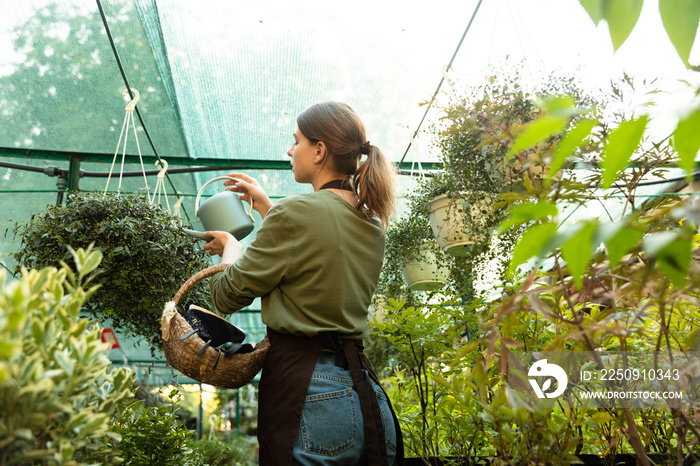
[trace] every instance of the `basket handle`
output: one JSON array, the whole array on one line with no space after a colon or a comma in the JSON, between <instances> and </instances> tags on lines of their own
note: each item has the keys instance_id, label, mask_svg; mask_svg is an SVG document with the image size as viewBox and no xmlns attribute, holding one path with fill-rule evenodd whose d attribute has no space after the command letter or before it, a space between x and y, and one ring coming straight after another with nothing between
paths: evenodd
<instances>
[{"instance_id":1,"label":"basket handle","mask_svg":"<svg viewBox=\"0 0 700 466\"><path fill-rule=\"evenodd\" d=\"M220 176L212 179L203 184L197 194L195 201L195 212L194 214L196 218L198 216L199 202L204 189L207 186L211 183L218 180L231 179L232 179L232 177L226 176Z\"/></svg>"},{"instance_id":2,"label":"basket handle","mask_svg":"<svg viewBox=\"0 0 700 466\"><path fill-rule=\"evenodd\" d=\"M179 303L180 299L195 285L202 280L222 271L230 264L221 264L215 265L202 270L194 275L185 282L177 292L172 300L175 305Z\"/></svg>"}]
</instances>

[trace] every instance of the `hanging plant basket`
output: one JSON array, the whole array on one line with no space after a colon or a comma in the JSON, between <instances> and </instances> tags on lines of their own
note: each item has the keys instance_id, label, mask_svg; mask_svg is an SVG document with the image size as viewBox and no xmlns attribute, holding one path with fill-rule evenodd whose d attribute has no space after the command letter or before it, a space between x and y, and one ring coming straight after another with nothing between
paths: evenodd
<instances>
[{"instance_id":1,"label":"hanging plant basket","mask_svg":"<svg viewBox=\"0 0 700 466\"><path fill-rule=\"evenodd\" d=\"M436 246L433 242L424 242L418 247L417 256L404 265L402 271L404 277L410 289L416 291L432 291L437 290L443 287L449 278L449 271L443 267L440 267L436 254L430 249Z\"/></svg>"},{"instance_id":2,"label":"hanging plant basket","mask_svg":"<svg viewBox=\"0 0 700 466\"><path fill-rule=\"evenodd\" d=\"M429 218L433 234L442 250L453 256L465 256L469 254L471 245L487 241L490 237L490 232L486 225L486 218L494 212L496 208L495 196L485 193L470 192L457 196L452 196L445 194L437 196L431 200Z\"/></svg>"},{"instance_id":3,"label":"hanging plant basket","mask_svg":"<svg viewBox=\"0 0 700 466\"><path fill-rule=\"evenodd\" d=\"M94 281L101 285L84 308L87 313L101 321L107 318L114 329L140 338L149 343L153 351L161 349L160 319L162 307L190 276L209 265L208 257L199 244L184 234L179 218L170 211L151 204L146 194L108 194L82 192L71 195L69 201L62 206L50 207L44 212L33 215L29 222L16 226L14 231L21 240L21 249L13 255L20 267L35 268L58 265L62 260L72 265L72 258L67 247L86 248L91 244L103 254L100 273ZM208 306L209 294L205 284L189 294L199 304Z\"/></svg>"}]
</instances>

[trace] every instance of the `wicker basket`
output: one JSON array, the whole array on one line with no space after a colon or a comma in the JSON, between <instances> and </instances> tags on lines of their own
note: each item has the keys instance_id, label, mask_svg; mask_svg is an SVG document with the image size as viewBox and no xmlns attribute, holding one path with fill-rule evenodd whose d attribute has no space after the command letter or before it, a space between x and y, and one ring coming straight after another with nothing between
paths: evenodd
<instances>
[{"instance_id":1,"label":"wicker basket","mask_svg":"<svg viewBox=\"0 0 700 466\"><path fill-rule=\"evenodd\" d=\"M219 355L218 351L209 346L200 356L198 353L205 343L197 334L183 340L180 338L191 332L192 328L182 315L178 312L176 307L181 298L198 282L225 269L226 264L220 264L203 270L191 277L178 291L172 301L166 304L162 314L161 327L165 356L169 364L185 375L200 382L223 388L238 388L250 383L261 369L270 345L267 336L254 346L254 351L247 353L237 353L230 356L221 357L215 370L214 363Z\"/></svg>"}]
</instances>

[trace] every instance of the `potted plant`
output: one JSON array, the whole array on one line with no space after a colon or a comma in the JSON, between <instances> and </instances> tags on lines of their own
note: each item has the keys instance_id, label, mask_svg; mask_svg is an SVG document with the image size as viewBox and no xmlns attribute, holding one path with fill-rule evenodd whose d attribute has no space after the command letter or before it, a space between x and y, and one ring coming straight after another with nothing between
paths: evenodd
<instances>
[{"instance_id":1,"label":"potted plant","mask_svg":"<svg viewBox=\"0 0 700 466\"><path fill-rule=\"evenodd\" d=\"M429 188L435 185L430 178L426 178L415 192L409 194L406 212L387 232L384 265L376 294L386 299L405 299L411 304L421 305L430 301L433 294L438 293L447 286L452 293L460 295L466 300L471 300L474 295L472 276L475 264L471 255L457 257L446 254L434 237L429 220L430 210L430 200L433 195Z\"/></svg>"},{"instance_id":2,"label":"potted plant","mask_svg":"<svg viewBox=\"0 0 700 466\"><path fill-rule=\"evenodd\" d=\"M33 215L27 223L16 225L14 231L21 239L20 250L14 254L18 267L37 268L58 264L62 261L73 264L69 248L86 247L93 243L104 257L98 279L101 286L85 307L85 311L103 321L107 318L111 327L145 338L153 350L161 347L160 321L163 304L170 300L182 284L194 274L210 264L200 244L184 234L179 218L161 207L152 205L145 194L107 194L86 192L73 194L65 205L48 207L46 211ZM206 307L209 303L208 292L203 285L188 295L191 300Z\"/></svg>"},{"instance_id":3,"label":"potted plant","mask_svg":"<svg viewBox=\"0 0 700 466\"><path fill-rule=\"evenodd\" d=\"M544 112L539 96L572 95L566 98L584 106L592 106L595 100L580 89L572 78L552 76L536 90L524 90L517 71L490 76L484 85L459 92L453 90L448 101L441 107L442 115L439 123L433 127L434 143L439 152L439 158L443 164L443 170L435 176L421 180L420 193L429 199L427 210L434 237L446 253L466 260L470 266L479 263L490 271L490 276L505 283L507 274L506 263L519 234L519 230L510 230L496 239L492 233L505 217L507 200L536 186L551 183L545 177L551 157L549 149L559 137L555 134L539 142L538 146L516 151L513 150L513 138Z\"/></svg>"},{"instance_id":4,"label":"potted plant","mask_svg":"<svg viewBox=\"0 0 700 466\"><path fill-rule=\"evenodd\" d=\"M420 212L413 210L389 228L386 236L385 261L379 287L381 295L393 297L401 296L408 291L433 291L442 288L448 279L449 272L443 256L431 234L427 217Z\"/></svg>"},{"instance_id":5,"label":"potted plant","mask_svg":"<svg viewBox=\"0 0 700 466\"><path fill-rule=\"evenodd\" d=\"M488 242L490 238L490 233L493 226L489 220L494 216L497 201L495 196L489 193L465 191L458 194L444 193L431 199L429 219L433 234L442 250L448 254L455 256L467 256L472 250L471 246L476 243L483 244ZM468 223L472 226L468 231L464 228Z\"/></svg>"},{"instance_id":6,"label":"potted plant","mask_svg":"<svg viewBox=\"0 0 700 466\"><path fill-rule=\"evenodd\" d=\"M410 289L416 291L433 291L442 288L446 282L448 277L448 271L440 264L436 251L436 242L433 240L428 240L419 244L413 258L409 259L403 264L402 271L403 276Z\"/></svg>"},{"instance_id":7,"label":"potted plant","mask_svg":"<svg viewBox=\"0 0 700 466\"><path fill-rule=\"evenodd\" d=\"M538 111L532 100L517 87L500 89L496 80L481 89L480 98L473 98L474 93L468 92L461 96L454 96L442 110L441 126L436 129L436 143L444 169L442 175L427 181L424 190L433 194L430 203L430 221L435 237L447 254L462 256L483 252L490 246L492 230L501 222L503 212L498 203L497 195L518 188L533 163L507 156L509 146L502 131L518 122L531 121Z\"/></svg>"}]
</instances>

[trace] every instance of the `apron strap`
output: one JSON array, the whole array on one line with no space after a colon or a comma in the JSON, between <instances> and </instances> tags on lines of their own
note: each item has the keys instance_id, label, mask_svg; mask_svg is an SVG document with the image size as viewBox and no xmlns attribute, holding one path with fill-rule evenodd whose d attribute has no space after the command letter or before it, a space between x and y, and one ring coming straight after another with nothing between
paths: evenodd
<instances>
[{"instance_id":1,"label":"apron strap","mask_svg":"<svg viewBox=\"0 0 700 466\"><path fill-rule=\"evenodd\" d=\"M369 380L368 373L363 371L363 365L358 352L362 351L362 341L347 340L341 343L336 333L321 333L319 337L322 348L335 351L342 350L346 357L353 380L358 392L363 420L368 464L387 466L388 462L385 441L385 434L375 390Z\"/></svg>"}]
</instances>

